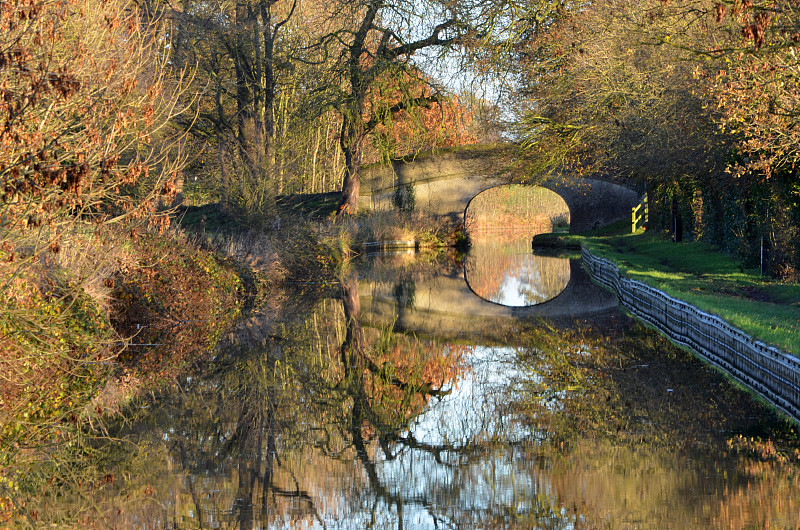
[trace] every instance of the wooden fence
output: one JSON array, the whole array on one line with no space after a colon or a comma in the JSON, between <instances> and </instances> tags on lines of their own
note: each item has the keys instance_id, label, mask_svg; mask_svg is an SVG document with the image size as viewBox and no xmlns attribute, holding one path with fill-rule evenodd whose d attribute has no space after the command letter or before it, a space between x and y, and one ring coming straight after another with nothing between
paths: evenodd
<instances>
[{"instance_id":1,"label":"wooden fence","mask_svg":"<svg viewBox=\"0 0 800 530\"><path fill-rule=\"evenodd\" d=\"M631 209L631 215L632 233L635 233L637 229L648 224L649 220L649 206L647 193L645 193L640 203Z\"/></svg>"},{"instance_id":2,"label":"wooden fence","mask_svg":"<svg viewBox=\"0 0 800 530\"><path fill-rule=\"evenodd\" d=\"M688 346L702 357L716 365L784 411L796 421L800 423L800 359L758 341L714 315L708 314L685 302L674 298L659 290L637 281L621 277L617 266L610 261L593 255L583 246L582 251L582 261L584 268L595 281L616 293L619 303L640 319L650 324L676 343Z\"/></svg>"}]
</instances>

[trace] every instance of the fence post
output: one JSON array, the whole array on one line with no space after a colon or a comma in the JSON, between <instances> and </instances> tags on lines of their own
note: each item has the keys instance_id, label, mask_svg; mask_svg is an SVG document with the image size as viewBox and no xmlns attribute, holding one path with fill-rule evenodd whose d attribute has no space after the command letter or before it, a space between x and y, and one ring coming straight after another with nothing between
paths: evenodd
<instances>
[{"instance_id":1,"label":"fence post","mask_svg":"<svg viewBox=\"0 0 800 530\"><path fill-rule=\"evenodd\" d=\"M645 192L643 201L644 205L644 224L645 226L649 225L649 211L648 196Z\"/></svg>"}]
</instances>

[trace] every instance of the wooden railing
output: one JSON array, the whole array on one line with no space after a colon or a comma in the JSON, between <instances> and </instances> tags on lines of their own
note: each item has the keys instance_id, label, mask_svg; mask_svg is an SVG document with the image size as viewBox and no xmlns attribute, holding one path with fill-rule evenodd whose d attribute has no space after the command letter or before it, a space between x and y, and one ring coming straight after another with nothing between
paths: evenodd
<instances>
[{"instance_id":1,"label":"wooden railing","mask_svg":"<svg viewBox=\"0 0 800 530\"><path fill-rule=\"evenodd\" d=\"M620 276L617 266L607 259L595 257L583 246L582 259L584 268L595 281L616 293L619 303L640 319L650 324L676 343L689 347L702 357L716 365L784 411L796 421L800 423L800 359L758 341L714 315L708 314L685 302L674 298L659 290L637 281Z\"/></svg>"},{"instance_id":2,"label":"wooden railing","mask_svg":"<svg viewBox=\"0 0 800 530\"><path fill-rule=\"evenodd\" d=\"M637 206L633 207L631 213L632 233L635 233L638 228L647 224L649 219L649 210L647 193L645 193L641 202Z\"/></svg>"}]
</instances>

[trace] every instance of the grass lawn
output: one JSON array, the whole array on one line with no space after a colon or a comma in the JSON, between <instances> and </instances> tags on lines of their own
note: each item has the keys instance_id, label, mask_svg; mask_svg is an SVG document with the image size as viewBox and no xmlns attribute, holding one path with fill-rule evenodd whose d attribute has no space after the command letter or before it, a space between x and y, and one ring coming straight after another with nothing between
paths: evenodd
<instances>
[{"instance_id":1,"label":"grass lawn","mask_svg":"<svg viewBox=\"0 0 800 530\"><path fill-rule=\"evenodd\" d=\"M640 232L636 234L598 235L592 234L582 239L592 253L612 260L626 276L660 289L670 295L690 303L707 312L715 314L754 337L794 355L800 357L800 284L782 283L770 278L761 276L758 269L744 269L738 261L728 255L717 251L713 246L700 242L675 243L660 234Z\"/></svg>"}]
</instances>

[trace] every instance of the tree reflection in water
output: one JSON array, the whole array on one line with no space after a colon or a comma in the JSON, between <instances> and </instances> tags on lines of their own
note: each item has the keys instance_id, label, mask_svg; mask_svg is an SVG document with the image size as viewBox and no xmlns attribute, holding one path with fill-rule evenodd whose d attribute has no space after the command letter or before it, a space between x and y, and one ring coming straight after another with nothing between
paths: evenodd
<instances>
[{"instance_id":1,"label":"tree reflection in water","mask_svg":"<svg viewBox=\"0 0 800 530\"><path fill-rule=\"evenodd\" d=\"M319 301L301 319L252 332L261 326L257 319L247 323L213 362L173 391L152 400L124 431L126 442L116 447L117 474L130 474L130 482L106 487L99 508L105 525L125 527L135 520L144 525L179 525L192 521L199 527L261 528L266 526L301 525L362 528L389 513L401 526L407 506L428 511L427 495L410 494L385 482L379 467L409 450L430 453L438 460L443 452L470 452L471 448L448 444L427 444L408 433L409 422L423 411L430 401L447 395L459 371L464 350L384 329L362 328L356 275L342 278L340 300Z\"/></svg>"},{"instance_id":2,"label":"tree reflection in water","mask_svg":"<svg viewBox=\"0 0 800 530\"><path fill-rule=\"evenodd\" d=\"M531 347L520 355L520 368L525 375L516 389L520 398L514 407L531 427L548 433L547 443L533 452L538 456L547 455L549 481L565 509L614 528L713 528L796 527L800 508L800 453L796 426L779 417L686 352L674 347L650 330L623 318L619 325L602 330L578 327L565 331L528 334Z\"/></svg>"},{"instance_id":3,"label":"tree reflection in water","mask_svg":"<svg viewBox=\"0 0 800 530\"><path fill-rule=\"evenodd\" d=\"M71 504L51 496L29 499L52 522L74 526L216 528L437 528L749 527L766 525L792 527L800 510L800 458L796 433L713 371L615 312L602 327L553 328L542 322L516 322L505 346L461 346L365 325L355 274L343 277L337 298L313 301L298 299L292 318L280 323L256 316L243 323L214 360L168 392L155 397L117 429L124 442L98 444L93 461L99 477L114 476ZM399 312L414 301L414 274L394 274Z\"/></svg>"},{"instance_id":4,"label":"tree reflection in water","mask_svg":"<svg viewBox=\"0 0 800 530\"><path fill-rule=\"evenodd\" d=\"M362 329L360 318L360 302L355 274L341 279L341 308L333 308L330 302L320 303L310 320L282 328L278 341L272 340L272 350L256 355L255 368L226 370L228 374L237 374L239 392L232 404L239 407L234 430L225 447L214 454L238 454L238 487L232 511L240 528L252 528L255 505L259 522L317 523L323 526L338 518L336 512L347 510L343 504L358 500L348 498L347 488L365 489L374 500L373 510L381 504L392 507L400 520L406 503L424 504L424 499L408 498L393 491L382 482L376 460L375 445L383 452L380 460L392 460L402 445L414 444L413 438L398 436L411 418L419 414L431 397L444 395L458 368L460 352L410 337L393 335L389 330ZM351 467L359 462L368 484L358 485L359 473ZM320 326L321 321L330 323L332 316L337 320L337 326ZM417 449L437 451L442 448L418 445ZM241 377L259 375L255 381ZM338 485L332 484L349 476Z\"/></svg>"}]
</instances>

